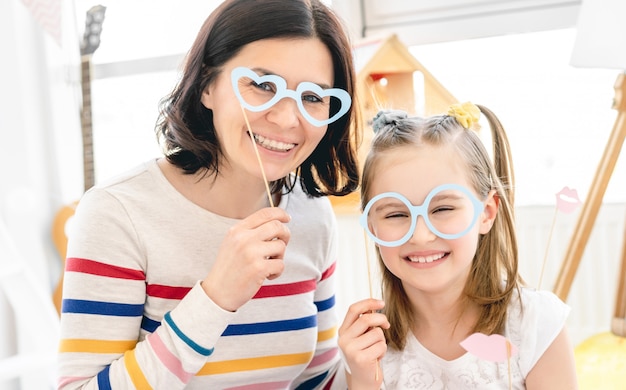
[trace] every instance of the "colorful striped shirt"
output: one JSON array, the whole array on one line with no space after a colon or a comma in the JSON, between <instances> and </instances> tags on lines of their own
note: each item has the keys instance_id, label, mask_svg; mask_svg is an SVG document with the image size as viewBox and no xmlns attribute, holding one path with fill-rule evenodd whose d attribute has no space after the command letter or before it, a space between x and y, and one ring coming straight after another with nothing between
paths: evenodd
<instances>
[{"instance_id":1,"label":"colorful striped shirt","mask_svg":"<svg viewBox=\"0 0 626 390\"><path fill-rule=\"evenodd\" d=\"M293 217L288 224L291 234L284 258L285 270L279 278L266 281L255 296L235 312L225 311L210 300L199 284L209 271L220 244L228 229L239 221L214 214L192 203L172 187L153 160L115 179L91 189L81 199L71 223L64 281L59 362L59 389L296 389L346 389L337 347L337 319L335 311L335 269L337 250L337 228L332 208L327 198L308 198L299 187L283 197L279 205Z\"/></svg>"}]
</instances>

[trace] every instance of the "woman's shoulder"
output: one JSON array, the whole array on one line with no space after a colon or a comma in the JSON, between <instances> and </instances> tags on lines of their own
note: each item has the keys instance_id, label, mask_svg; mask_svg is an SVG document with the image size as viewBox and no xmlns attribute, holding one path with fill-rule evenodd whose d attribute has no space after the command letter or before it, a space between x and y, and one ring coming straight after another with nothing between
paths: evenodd
<instances>
[{"instance_id":1,"label":"woman's shoulder","mask_svg":"<svg viewBox=\"0 0 626 390\"><path fill-rule=\"evenodd\" d=\"M114 207L118 204L125 203L147 202L152 203L161 198L154 195L164 190L166 186L159 177L159 169L155 158L144 162L122 173L99 182L83 194L78 205L79 208L84 208L88 205L94 205L100 209L109 207Z\"/></svg>"},{"instance_id":2,"label":"woman's shoulder","mask_svg":"<svg viewBox=\"0 0 626 390\"><path fill-rule=\"evenodd\" d=\"M148 176L154 176L159 170L157 162L157 159L151 159L138 164L135 166L125 171L108 178L96 184L93 188L95 190L101 190L114 189L121 186L128 186L137 185L141 178Z\"/></svg>"},{"instance_id":3,"label":"woman's shoulder","mask_svg":"<svg viewBox=\"0 0 626 390\"><path fill-rule=\"evenodd\" d=\"M285 203L282 205L288 212L292 210L300 214L316 217L317 219L324 218L328 216L333 216L334 212L330 201L327 196L317 197L313 197L305 193L299 181L298 181L291 191L284 196Z\"/></svg>"}]
</instances>

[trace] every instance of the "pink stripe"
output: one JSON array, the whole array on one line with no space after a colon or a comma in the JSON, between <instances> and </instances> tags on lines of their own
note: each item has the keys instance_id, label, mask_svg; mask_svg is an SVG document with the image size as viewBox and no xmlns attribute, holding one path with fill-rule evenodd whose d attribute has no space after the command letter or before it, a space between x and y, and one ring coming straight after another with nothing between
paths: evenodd
<instances>
[{"instance_id":1,"label":"pink stripe","mask_svg":"<svg viewBox=\"0 0 626 390\"><path fill-rule=\"evenodd\" d=\"M155 353L166 368L176 376L184 383L188 383L193 376L193 374L189 373L184 370L180 361L175 355L170 352L161 339L158 333L153 333L147 337L148 341Z\"/></svg>"},{"instance_id":2,"label":"pink stripe","mask_svg":"<svg viewBox=\"0 0 626 390\"><path fill-rule=\"evenodd\" d=\"M90 377L60 377L58 381L58 388L61 388L73 382L74 382L87 379Z\"/></svg>"},{"instance_id":3,"label":"pink stripe","mask_svg":"<svg viewBox=\"0 0 626 390\"><path fill-rule=\"evenodd\" d=\"M325 363L331 360L337 356L338 352L338 348L334 348L324 353L314 357L307 367L308 368L314 367Z\"/></svg>"},{"instance_id":4,"label":"pink stripe","mask_svg":"<svg viewBox=\"0 0 626 390\"><path fill-rule=\"evenodd\" d=\"M286 388L290 385L290 381L284 381L282 382L272 382L255 384L233 387L228 388L224 390L271 390L279 388Z\"/></svg>"}]
</instances>

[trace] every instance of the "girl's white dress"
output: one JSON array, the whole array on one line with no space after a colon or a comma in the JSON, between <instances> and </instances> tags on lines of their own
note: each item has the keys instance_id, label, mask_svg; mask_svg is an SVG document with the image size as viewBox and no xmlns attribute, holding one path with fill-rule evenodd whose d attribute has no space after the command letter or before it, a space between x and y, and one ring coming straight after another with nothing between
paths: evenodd
<instances>
[{"instance_id":1,"label":"girl's white dress","mask_svg":"<svg viewBox=\"0 0 626 390\"><path fill-rule=\"evenodd\" d=\"M509 389L509 361L495 362L481 359L469 353L449 362L430 352L410 332L404 351L399 351L389 348L381 363L384 379L383 389L450 390L473 389ZM517 294L511 301L504 336L518 348L518 353L510 359L510 375L513 389L525 389L525 378L540 358L564 327L570 308L551 292L539 291L529 288L521 288L522 310L521 312Z\"/></svg>"}]
</instances>

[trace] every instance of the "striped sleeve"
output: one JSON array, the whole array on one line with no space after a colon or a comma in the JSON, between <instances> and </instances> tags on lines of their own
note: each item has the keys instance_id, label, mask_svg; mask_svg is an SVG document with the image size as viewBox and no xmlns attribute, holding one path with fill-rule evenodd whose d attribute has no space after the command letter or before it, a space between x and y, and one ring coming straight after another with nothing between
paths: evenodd
<instances>
[{"instance_id":1,"label":"striped sleeve","mask_svg":"<svg viewBox=\"0 0 626 390\"><path fill-rule=\"evenodd\" d=\"M203 367L212 350L213 345L228 324L232 313L225 312L209 299L198 284L194 286L164 286L147 284L141 243L123 207L104 191L91 191L84 196L78 207L74 218L68 247L61 318L61 338L59 346L59 389L154 389L158 388L183 389L191 378ZM188 313L199 313L199 320L211 325L198 332L189 332L170 314L161 322L145 317L145 303L150 294L174 298L160 300ZM143 340L140 334L149 334Z\"/></svg>"}]
</instances>

